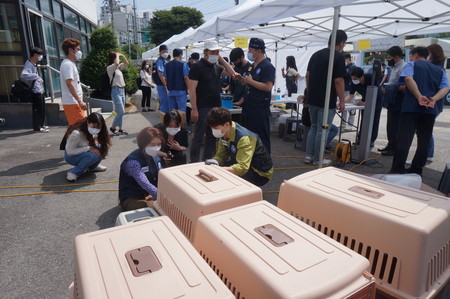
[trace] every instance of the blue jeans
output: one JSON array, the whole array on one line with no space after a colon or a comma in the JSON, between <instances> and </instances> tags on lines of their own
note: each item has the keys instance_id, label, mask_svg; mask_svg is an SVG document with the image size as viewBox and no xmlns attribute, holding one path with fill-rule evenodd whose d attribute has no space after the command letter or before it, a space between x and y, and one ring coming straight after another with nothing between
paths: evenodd
<instances>
[{"instance_id":1,"label":"blue jeans","mask_svg":"<svg viewBox=\"0 0 450 299\"><path fill-rule=\"evenodd\" d=\"M313 161L319 161L320 150L320 146L322 135L322 124L324 115L324 108L311 105L309 105L309 109L311 121L311 127L308 136L307 141L306 156L313 157ZM328 113L327 122L330 126L336 113L335 109L329 109ZM328 136L328 129L326 133ZM324 139L326 140L327 135Z\"/></svg>"},{"instance_id":2,"label":"blue jeans","mask_svg":"<svg viewBox=\"0 0 450 299\"><path fill-rule=\"evenodd\" d=\"M328 146L334 138L339 132L339 128L336 125L332 124L331 124L328 130L328 133L326 141L326 146Z\"/></svg>"},{"instance_id":3,"label":"blue jeans","mask_svg":"<svg viewBox=\"0 0 450 299\"><path fill-rule=\"evenodd\" d=\"M64 158L66 162L75 167L68 171L78 176L82 175L87 169L92 170L96 168L98 166L102 159L102 157L95 154L89 151L78 155L70 156L65 151L64 156Z\"/></svg>"},{"instance_id":4,"label":"blue jeans","mask_svg":"<svg viewBox=\"0 0 450 299\"><path fill-rule=\"evenodd\" d=\"M112 126L113 127L117 127L122 128L123 120L123 116L125 113L125 93L124 88L113 86L111 91L111 95L114 105L116 113L116 115L113 121Z\"/></svg>"}]
</instances>

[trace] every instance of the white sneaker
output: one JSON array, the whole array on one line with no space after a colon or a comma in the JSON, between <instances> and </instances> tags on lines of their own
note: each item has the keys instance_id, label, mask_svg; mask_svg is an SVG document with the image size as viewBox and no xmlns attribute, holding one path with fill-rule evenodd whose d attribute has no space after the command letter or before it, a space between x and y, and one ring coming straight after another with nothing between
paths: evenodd
<instances>
[{"instance_id":1,"label":"white sneaker","mask_svg":"<svg viewBox=\"0 0 450 299\"><path fill-rule=\"evenodd\" d=\"M313 160L314 159L310 156L305 156L305 161L304 159L305 164L311 164Z\"/></svg>"},{"instance_id":2,"label":"white sneaker","mask_svg":"<svg viewBox=\"0 0 450 299\"><path fill-rule=\"evenodd\" d=\"M332 161L328 159L323 159L322 161L322 165L325 166L331 163ZM313 165L317 166L319 165L319 161L315 161L314 160Z\"/></svg>"},{"instance_id":3,"label":"white sneaker","mask_svg":"<svg viewBox=\"0 0 450 299\"><path fill-rule=\"evenodd\" d=\"M405 164L407 165L411 165L412 164L412 160L406 160Z\"/></svg>"},{"instance_id":4,"label":"white sneaker","mask_svg":"<svg viewBox=\"0 0 450 299\"><path fill-rule=\"evenodd\" d=\"M39 131L43 133L48 133L49 131L49 130L43 127L42 128L41 127Z\"/></svg>"},{"instance_id":5,"label":"white sneaker","mask_svg":"<svg viewBox=\"0 0 450 299\"><path fill-rule=\"evenodd\" d=\"M427 162L431 163L432 162L434 161L434 157L427 157Z\"/></svg>"},{"instance_id":6,"label":"white sneaker","mask_svg":"<svg viewBox=\"0 0 450 299\"><path fill-rule=\"evenodd\" d=\"M91 171L94 172L103 172L107 170L107 167L100 164L96 167L96 168Z\"/></svg>"},{"instance_id":7,"label":"white sneaker","mask_svg":"<svg viewBox=\"0 0 450 299\"><path fill-rule=\"evenodd\" d=\"M78 177L74 173L70 172L68 172L67 175L67 180L70 182L74 182L76 181Z\"/></svg>"}]
</instances>

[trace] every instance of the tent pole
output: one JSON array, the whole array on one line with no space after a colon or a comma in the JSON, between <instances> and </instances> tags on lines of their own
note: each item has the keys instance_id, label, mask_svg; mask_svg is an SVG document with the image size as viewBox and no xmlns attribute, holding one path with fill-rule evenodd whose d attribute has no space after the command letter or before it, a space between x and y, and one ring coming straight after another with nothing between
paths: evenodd
<instances>
[{"instance_id":1,"label":"tent pole","mask_svg":"<svg viewBox=\"0 0 450 299\"><path fill-rule=\"evenodd\" d=\"M275 45L275 69L277 72L277 62L278 56L277 58L278 54L277 56L278 52L278 43L276 40ZM275 81L274 87L275 93L277 89L276 80Z\"/></svg>"},{"instance_id":2,"label":"tent pole","mask_svg":"<svg viewBox=\"0 0 450 299\"><path fill-rule=\"evenodd\" d=\"M326 134L328 127L327 121L328 117L330 96L331 92L331 87L334 82L332 81L332 77L334 61L335 54L336 34L339 23L340 6L334 7L333 27L332 31L330 47L330 55L328 69L326 90L324 108L322 127L322 131L320 147L319 162L319 168L323 167L323 161L325 145L326 138Z\"/></svg>"}]
</instances>

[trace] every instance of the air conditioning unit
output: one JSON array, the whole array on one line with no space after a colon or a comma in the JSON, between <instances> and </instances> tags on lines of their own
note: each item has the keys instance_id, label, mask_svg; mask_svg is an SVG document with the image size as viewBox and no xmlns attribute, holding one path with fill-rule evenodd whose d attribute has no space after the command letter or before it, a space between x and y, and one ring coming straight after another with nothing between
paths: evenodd
<instances>
[{"instance_id":1,"label":"air conditioning unit","mask_svg":"<svg viewBox=\"0 0 450 299\"><path fill-rule=\"evenodd\" d=\"M159 215L154 209L150 208L140 208L142 209L138 209L130 211L122 212L117 216L115 226L118 226L130 223L134 223L140 221L150 219L155 217L159 217Z\"/></svg>"},{"instance_id":2,"label":"air conditioning unit","mask_svg":"<svg viewBox=\"0 0 450 299\"><path fill-rule=\"evenodd\" d=\"M138 298L234 298L231 293L210 268L169 218L165 216L139 222L98 231L77 236L75 240L75 280L69 288L69 298L121 299Z\"/></svg>"},{"instance_id":3,"label":"air conditioning unit","mask_svg":"<svg viewBox=\"0 0 450 299\"><path fill-rule=\"evenodd\" d=\"M278 207L309 225L367 258L371 264L370 271L375 277L378 289L397 298L427 298L433 296L443 287L450 277L450 202L448 198L414 189L392 184L379 180L330 167L303 174L286 181L281 185L278 203Z\"/></svg>"},{"instance_id":4,"label":"air conditioning unit","mask_svg":"<svg viewBox=\"0 0 450 299\"><path fill-rule=\"evenodd\" d=\"M262 190L258 187L231 173L223 168L213 165L206 165L202 162L200 163L194 163L172 167L160 170L158 177L158 192L157 201L155 201L154 206L160 214L169 216L172 220L192 243L194 239L197 221L199 217L249 203L262 200Z\"/></svg>"},{"instance_id":5,"label":"air conditioning unit","mask_svg":"<svg viewBox=\"0 0 450 299\"><path fill-rule=\"evenodd\" d=\"M276 207L264 201L253 203L208 215L199 218L194 246L210 266L238 299L309 298L375 298L375 284L371 274L366 271L370 268L368 260L328 237L320 233Z\"/></svg>"}]
</instances>

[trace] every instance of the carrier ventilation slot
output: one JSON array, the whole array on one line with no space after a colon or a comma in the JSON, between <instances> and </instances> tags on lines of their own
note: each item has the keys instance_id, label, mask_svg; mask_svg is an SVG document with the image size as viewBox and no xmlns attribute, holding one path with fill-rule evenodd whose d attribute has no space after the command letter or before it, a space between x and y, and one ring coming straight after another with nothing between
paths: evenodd
<instances>
[{"instance_id":1,"label":"carrier ventilation slot","mask_svg":"<svg viewBox=\"0 0 450 299\"><path fill-rule=\"evenodd\" d=\"M236 299L245 299L245 298L240 291L236 288L228 277L222 272L220 270L201 250L200 254L216 274L223 282L233 294L234 295Z\"/></svg>"},{"instance_id":2,"label":"carrier ventilation slot","mask_svg":"<svg viewBox=\"0 0 450 299\"><path fill-rule=\"evenodd\" d=\"M427 282L426 290L429 291L439 278L447 269L450 265L450 242L446 242L448 243L442 248L432 257L428 263Z\"/></svg>"},{"instance_id":3,"label":"carrier ventilation slot","mask_svg":"<svg viewBox=\"0 0 450 299\"><path fill-rule=\"evenodd\" d=\"M352 238L344 234L310 219L291 211L291 215L340 243L368 259L371 266L370 273L376 278L390 284L395 283L395 279L399 272L398 258L382 252ZM437 277L436 274L431 274L437 271L442 271L438 275L442 274L444 266L443 268L440 263L431 261L429 263L429 270L428 269L429 282L433 277ZM447 266L450 261L450 241L435 257L435 259L442 258L445 254L445 262ZM430 270L435 264L436 266L433 271Z\"/></svg>"},{"instance_id":4,"label":"carrier ventilation slot","mask_svg":"<svg viewBox=\"0 0 450 299\"><path fill-rule=\"evenodd\" d=\"M79 297L78 285L77 280L77 276L75 272L74 277L74 299L78 299Z\"/></svg>"},{"instance_id":5,"label":"carrier ventilation slot","mask_svg":"<svg viewBox=\"0 0 450 299\"><path fill-rule=\"evenodd\" d=\"M177 226L185 235L192 242L192 221L187 217L178 209L174 203L169 200L166 196L162 195L159 200L159 204L161 208L164 212Z\"/></svg>"}]
</instances>

